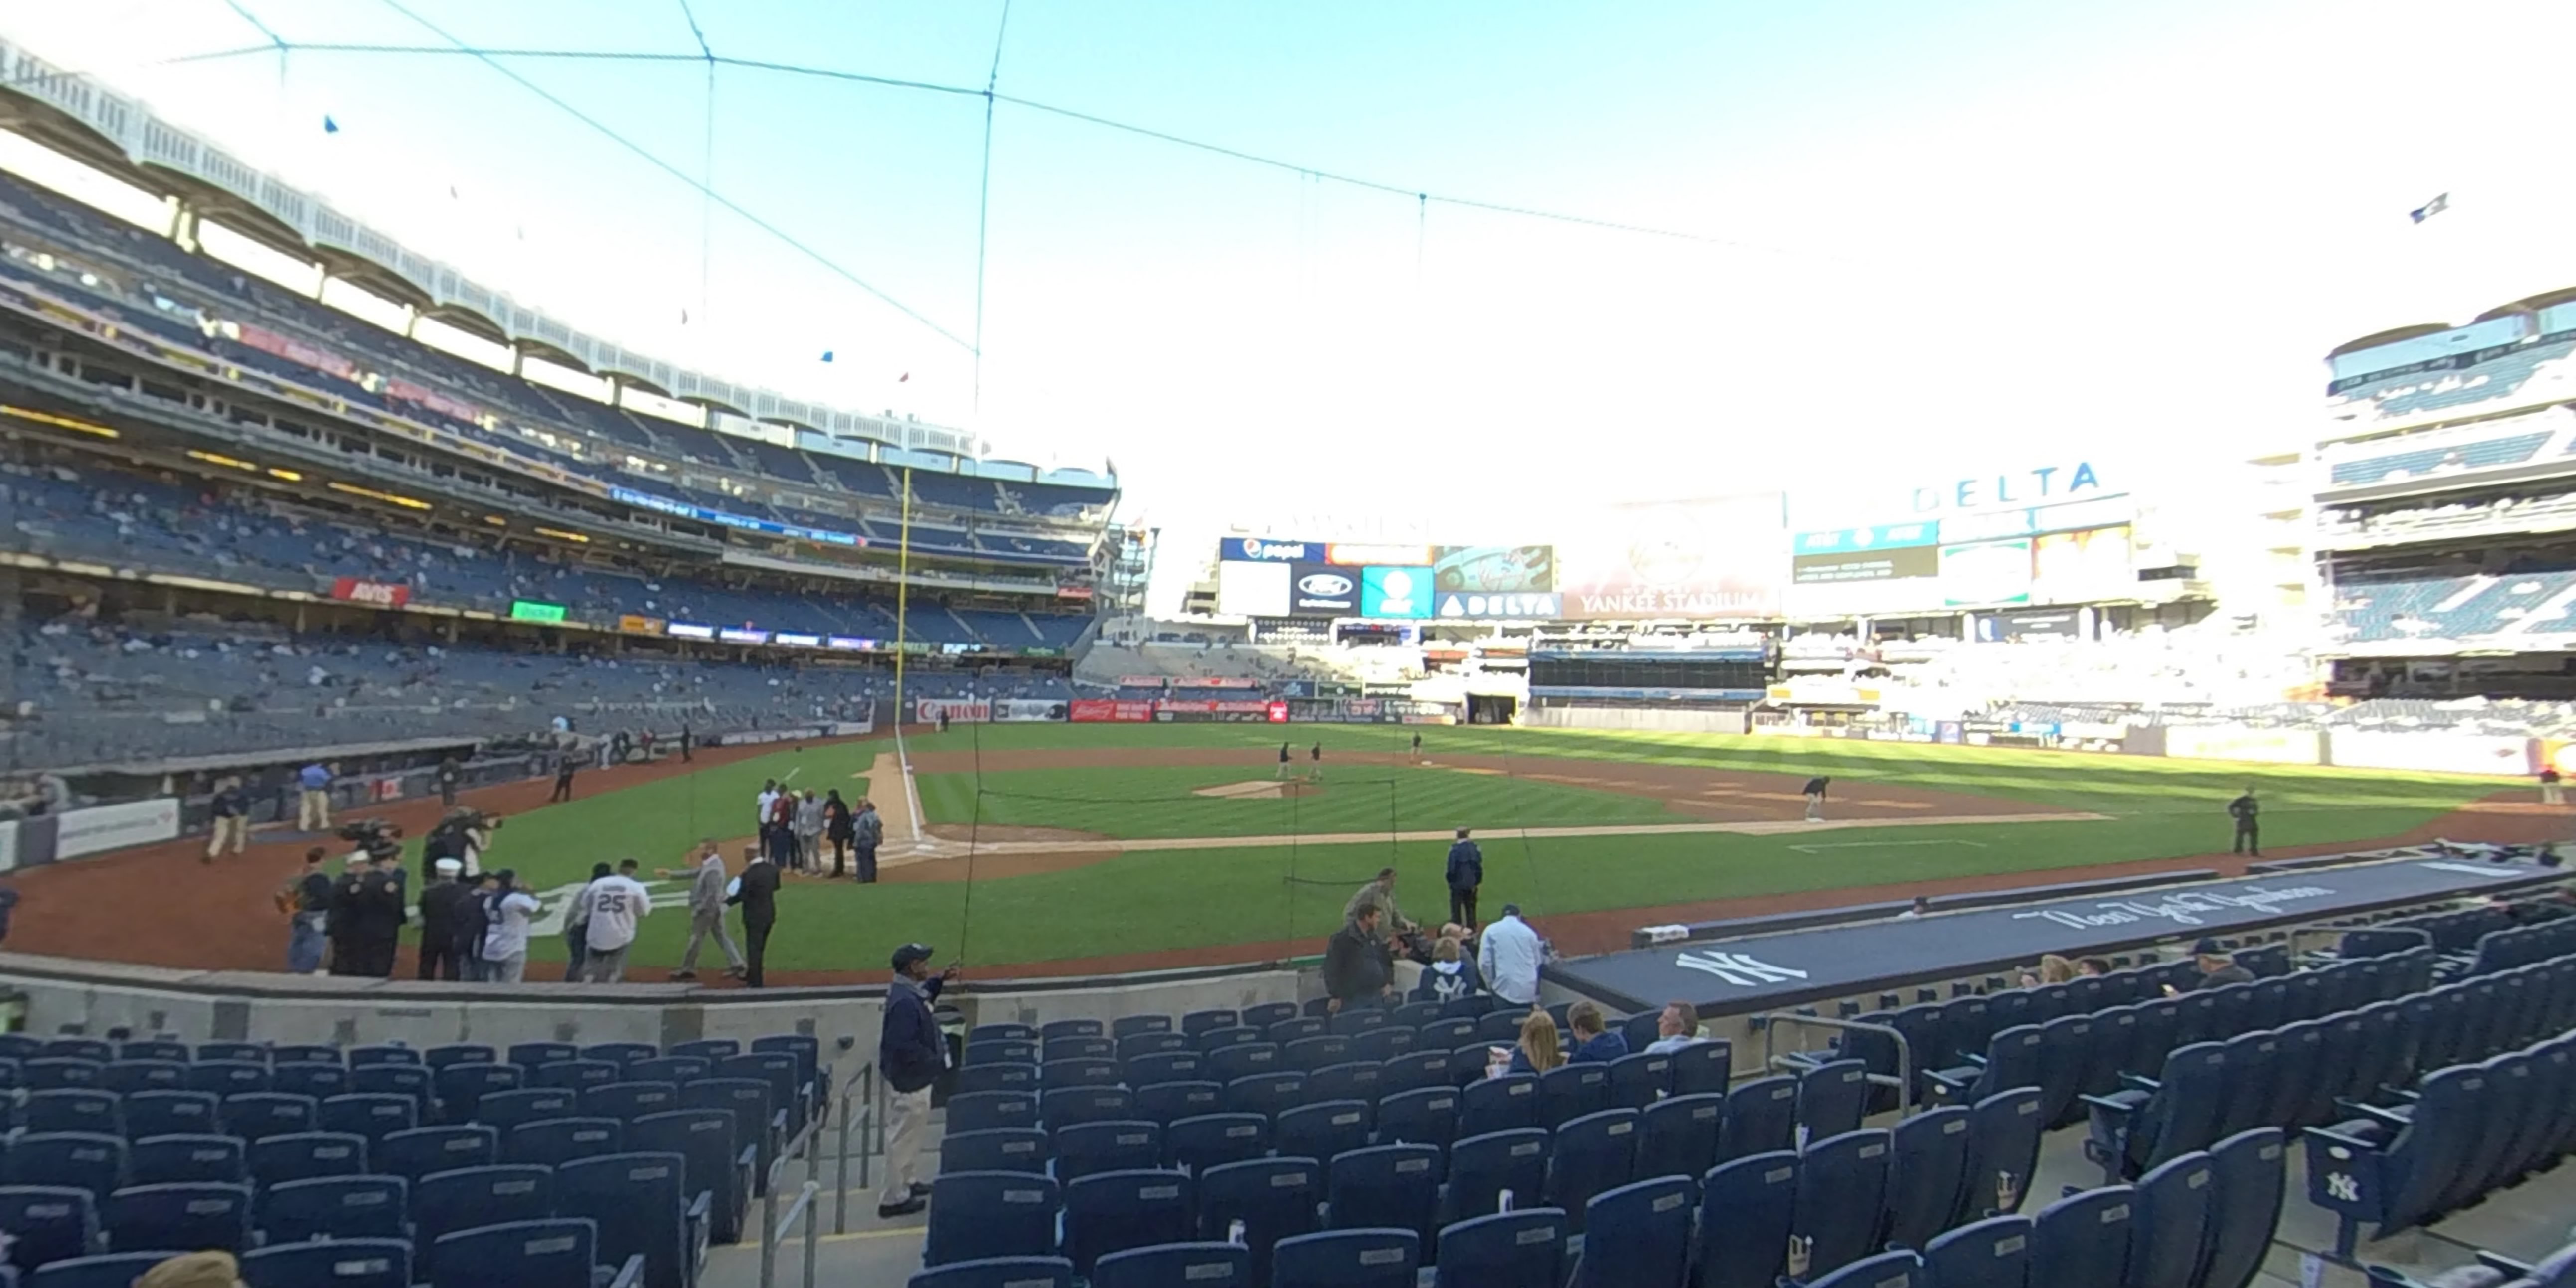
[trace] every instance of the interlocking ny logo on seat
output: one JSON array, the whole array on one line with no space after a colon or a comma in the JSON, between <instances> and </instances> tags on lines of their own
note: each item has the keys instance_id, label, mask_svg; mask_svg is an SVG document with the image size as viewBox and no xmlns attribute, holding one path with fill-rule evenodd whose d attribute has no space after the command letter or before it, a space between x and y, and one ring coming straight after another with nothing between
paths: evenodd
<instances>
[{"instance_id":1,"label":"interlocking ny logo on seat","mask_svg":"<svg viewBox=\"0 0 2576 1288\"><path fill-rule=\"evenodd\" d=\"M1684 952L1677 954L1675 964L1680 967L1712 974L1739 988L1810 977L1804 970L1771 965L1744 954L1711 951L1698 953Z\"/></svg>"}]
</instances>

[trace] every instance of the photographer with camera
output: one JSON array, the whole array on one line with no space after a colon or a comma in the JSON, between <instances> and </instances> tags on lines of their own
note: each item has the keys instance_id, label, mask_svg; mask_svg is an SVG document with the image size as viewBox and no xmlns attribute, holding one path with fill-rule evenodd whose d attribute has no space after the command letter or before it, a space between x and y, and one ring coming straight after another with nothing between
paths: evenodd
<instances>
[{"instance_id":1,"label":"photographer with camera","mask_svg":"<svg viewBox=\"0 0 2576 1288\"><path fill-rule=\"evenodd\" d=\"M479 860L488 850L493 835L506 821L501 817L468 807L451 808L424 840L424 870L433 870L439 859L454 859L460 864L462 874L469 879L483 871Z\"/></svg>"}]
</instances>

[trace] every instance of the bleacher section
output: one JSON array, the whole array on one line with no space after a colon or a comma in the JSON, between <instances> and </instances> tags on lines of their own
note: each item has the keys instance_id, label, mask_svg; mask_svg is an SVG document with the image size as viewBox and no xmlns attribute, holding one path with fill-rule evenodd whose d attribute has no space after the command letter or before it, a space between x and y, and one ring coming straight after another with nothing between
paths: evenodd
<instances>
[{"instance_id":1,"label":"bleacher section","mask_svg":"<svg viewBox=\"0 0 2576 1288\"><path fill-rule=\"evenodd\" d=\"M2421 372L2395 376L2328 398L2329 414L2340 423L2338 433L2360 432L2379 425L2454 418L2576 398L2576 366L2567 361L2576 343L2564 340L2527 346L2468 369ZM2337 483L2346 482L2338 470Z\"/></svg>"},{"instance_id":2,"label":"bleacher section","mask_svg":"<svg viewBox=\"0 0 2576 1288\"><path fill-rule=\"evenodd\" d=\"M0 1226L15 1237L8 1261L35 1285L123 1283L176 1250L246 1253L245 1273L263 1288L319 1286L695 1288L708 1245L759 1237L746 1222L777 1158L826 1107L833 1076L812 1036L682 1042L663 1051L647 1044L402 1047L281 1046L0 1036L9 1138L0 1158Z\"/></svg>"},{"instance_id":3,"label":"bleacher section","mask_svg":"<svg viewBox=\"0 0 2576 1288\"><path fill-rule=\"evenodd\" d=\"M2553 435L2544 431L2508 435L2461 445L2422 448L2337 463L2331 467L2330 482L2336 486L2357 486L2517 464L2532 459Z\"/></svg>"},{"instance_id":4,"label":"bleacher section","mask_svg":"<svg viewBox=\"0 0 2576 1288\"><path fill-rule=\"evenodd\" d=\"M2347 642L2436 639L2453 641L2557 635L2571 631L2569 605L2576 600L2576 571L2497 574L2471 573L2448 575L2420 572L2365 572L2339 576L2335 585L2337 622Z\"/></svg>"}]
</instances>

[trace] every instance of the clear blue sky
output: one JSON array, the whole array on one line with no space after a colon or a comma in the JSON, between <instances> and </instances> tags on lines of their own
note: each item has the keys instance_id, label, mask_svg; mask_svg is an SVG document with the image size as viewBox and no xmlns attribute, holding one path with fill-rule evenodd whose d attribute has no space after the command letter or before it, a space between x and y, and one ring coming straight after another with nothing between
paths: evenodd
<instances>
[{"instance_id":1,"label":"clear blue sky","mask_svg":"<svg viewBox=\"0 0 2576 1288\"><path fill-rule=\"evenodd\" d=\"M731 215L715 214L701 299L701 201L685 186L473 59L310 52L172 65L167 60L265 41L225 0L89 0L0 10L0 31L103 78L482 279L615 340L793 392L977 427L1010 456L1121 466L1137 511L1180 528L1375 515L1458 539L1556 537L1584 503L1767 487L1869 493L1924 479L2094 455L2201 478L2255 448L2311 434L2326 346L2397 323L2449 319L2576 279L2566 228L2576 190L2557 153L2548 90L2576 31L2576 7L2536 0L2421 7L2371 0L2183 0L2123 6L2052 3L1077 5L1026 0L1012 9L999 80L1004 92L1406 187L1688 230L1731 242L1710 246L1574 227L1360 192L1005 105L996 120L981 409L965 352ZM729 69L715 81L715 187L958 335L973 327L981 100ZM696 15L716 53L978 87L990 68L999 4L701 0ZM695 53L678 0L404 0L412 10L474 45ZM702 67L512 60L510 67L692 174L702 165L707 107ZM445 43L383 0L241 0L290 42ZM2405 211L2447 190L2454 210L2418 229Z\"/></svg>"}]
</instances>

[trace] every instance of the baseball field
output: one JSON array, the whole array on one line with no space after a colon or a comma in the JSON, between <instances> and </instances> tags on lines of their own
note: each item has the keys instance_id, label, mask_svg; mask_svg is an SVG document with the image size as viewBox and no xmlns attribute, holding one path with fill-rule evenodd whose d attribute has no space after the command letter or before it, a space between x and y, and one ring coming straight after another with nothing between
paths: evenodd
<instances>
[{"instance_id":1,"label":"baseball field","mask_svg":"<svg viewBox=\"0 0 2576 1288\"><path fill-rule=\"evenodd\" d=\"M1352 891L1384 865L1399 869L1398 900L1422 921L1446 916L1443 858L1453 829L1473 828L1486 854L1485 916L1513 900L1565 947L1619 947L1636 924L1798 906L2165 866L2227 866L2227 801L2250 785L2259 793L2266 854L2318 853L2399 838L2553 839L2566 824L2514 780L1946 746L1699 735L1435 727L1027 724L907 734L911 791L890 738L709 753L695 762L584 773L572 803L542 805L543 782L486 789L468 801L509 815L486 866L515 868L554 905L599 861L634 856L648 869L679 868L696 838L714 837L734 856L754 832L754 799L765 780L879 800L889 836L878 885L790 878L769 960L775 982L873 978L893 944L920 939L978 969L1057 973L1257 960L1316 951ZM178 965L272 969L284 937L265 896L292 868L306 838L263 835L247 856L200 864L189 841L29 872L12 948ZM676 962L688 928L677 878L631 957L643 979ZM1807 822L1800 787L1813 774L1833 778L1823 822ZM394 808L417 837L437 808L426 801ZM562 959L561 939L540 933L533 957ZM1277 755L1283 734L1294 744L1284 779Z\"/></svg>"}]
</instances>

